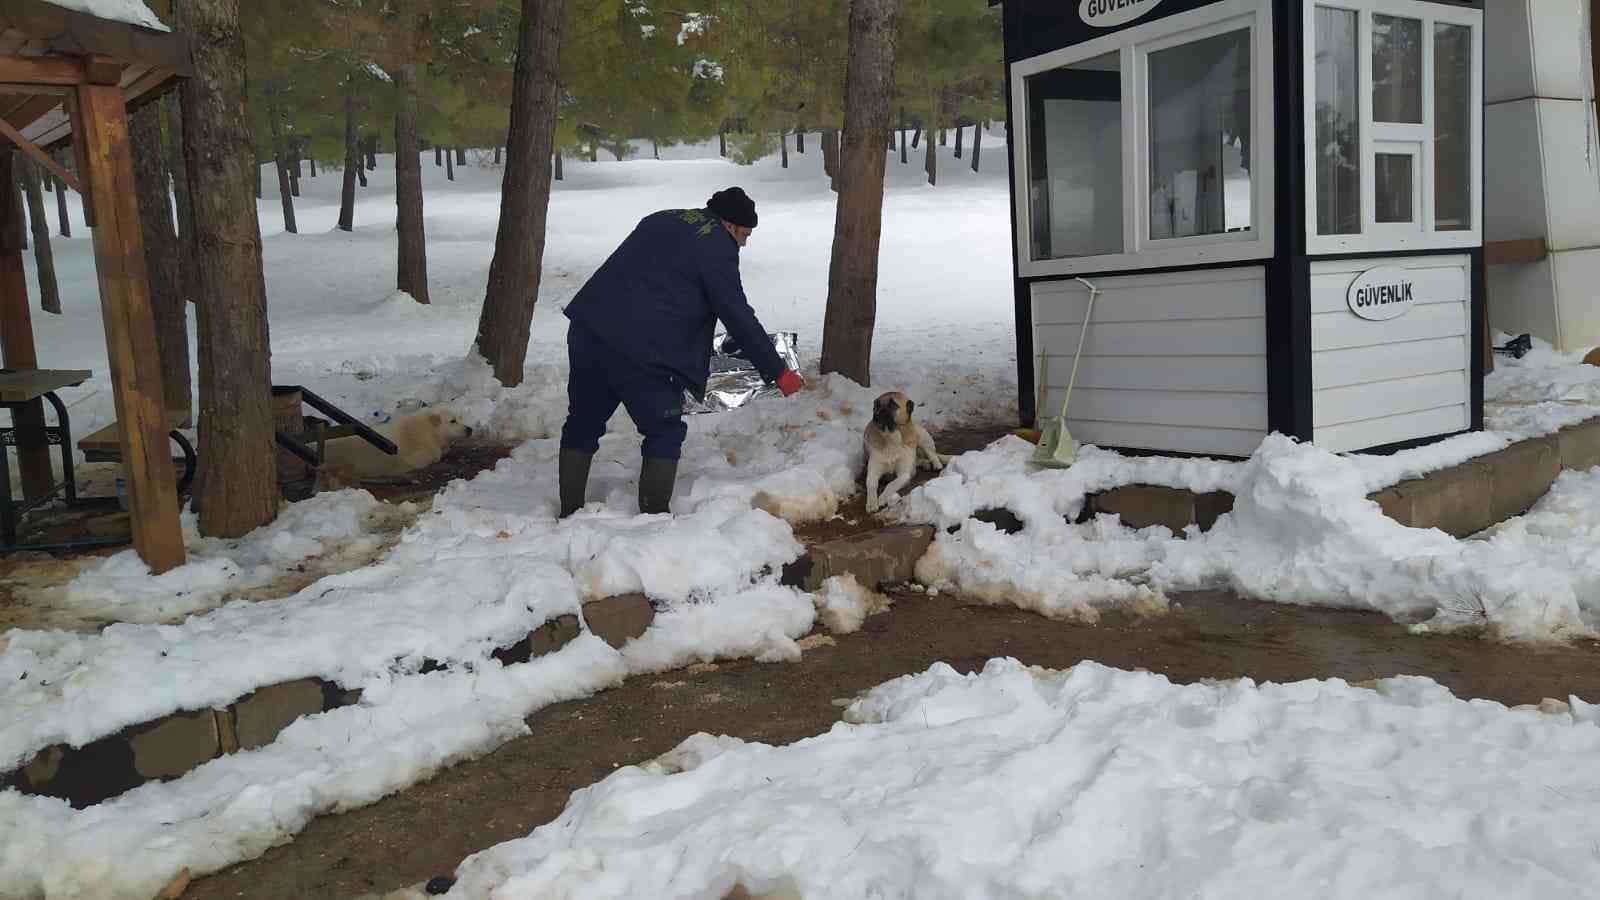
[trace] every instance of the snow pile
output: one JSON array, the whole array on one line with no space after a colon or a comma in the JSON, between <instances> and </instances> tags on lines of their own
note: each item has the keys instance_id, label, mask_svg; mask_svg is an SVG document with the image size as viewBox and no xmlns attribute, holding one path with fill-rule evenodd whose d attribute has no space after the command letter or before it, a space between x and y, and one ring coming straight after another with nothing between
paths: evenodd
<instances>
[{"instance_id":1,"label":"snow pile","mask_svg":"<svg viewBox=\"0 0 1600 900\"><path fill-rule=\"evenodd\" d=\"M825 580L819 594L815 595L815 603L819 617L827 629L836 634L846 634L858 631L867 617L889 611L891 600L886 596L861 585L852 573L839 576L833 576Z\"/></svg>"},{"instance_id":2,"label":"snow pile","mask_svg":"<svg viewBox=\"0 0 1600 900\"><path fill-rule=\"evenodd\" d=\"M1556 353L1548 343L1534 338L1533 350L1520 359L1496 355L1495 371L1485 377L1486 427L1518 437L1540 436L1600 414L1600 367L1583 364L1584 351L1565 354ZM1510 336L1500 334L1495 343L1503 344Z\"/></svg>"},{"instance_id":3,"label":"snow pile","mask_svg":"<svg viewBox=\"0 0 1600 900\"><path fill-rule=\"evenodd\" d=\"M1407 528L1386 516L1366 495L1384 486L1505 444L1505 436L1482 433L1387 457L1340 456L1274 434L1244 463L1121 457L1105 451L1088 451L1072 469L1039 471L1027 463L1033 446L1011 437L953 462L944 475L910 494L900 515L941 525L933 546L917 567L923 582L1050 615L1091 621L1107 607L1147 613L1165 609L1164 592L1224 587L1252 597L1279 602L1370 609L1431 629L1486 628L1493 637L1528 640L1568 639L1600 632L1600 566L1589 560L1600 527L1600 473L1566 473L1533 511L1473 540L1460 541L1440 531ZM1198 491L1225 490L1235 495L1235 507L1208 532L1174 535L1162 526L1136 531L1107 516L1072 525L1087 493L1119 484L1158 484ZM998 505L1009 509L1025 522L1022 533L1010 536L969 516Z\"/></svg>"},{"instance_id":4,"label":"snow pile","mask_svg":"<svg viewBox=\"0 0 1600 900\"><path fill-rule=\"evenodd\" d=\"M170 30L149 8L143 0L44 0L53 5L110 20L124 22L162 31Z\"/></svg>"},{"instance_id":5,"label":"snow pile","mask_svg":"<svg viewBox=\"0 0 1600 900\"><path fill-rule=\"evenodd\" d=\"M204 538L198 534L196 514L187 511L182 520L187 556L186 564L155 577L132 548L92 563L67 584L60 605L85 615L99 615L121 622L159 622L215 606L221 598L265 586L313 558L336 565L333 556L360 563L382 545L380 531L416 512L410 503L400 508L379 501L366 491L348 490L321 494L300 503L286 504L276 521L239 540Z\"/></svg>"},{"instance_id":6,"label":"snow pile","mask_svg":"<svg viewBox=\"0 0 1600 900\"><path fill-rule=\"evenodd\" d=\"M1575 698L1548 713L1456 698L1428 678L1384 679L1369 691L1337 680L1258 685L1252 681L1175 685L1160 675L1124 672L1087 662L1063 672L1027 668L1008 659L991 661L979 675L961 675L944 664L880 685L854 704L830 733L780 748L700 733L653 762L625 768L574 795L560 819L463 862L450 897L659 898L721 897L740 887L750 894L792 897L1155 897L1588 896L1600 875L1590 836L1600 806L1589 771L1600 746L1600 712Z\"/></svg>"}]
</instances>

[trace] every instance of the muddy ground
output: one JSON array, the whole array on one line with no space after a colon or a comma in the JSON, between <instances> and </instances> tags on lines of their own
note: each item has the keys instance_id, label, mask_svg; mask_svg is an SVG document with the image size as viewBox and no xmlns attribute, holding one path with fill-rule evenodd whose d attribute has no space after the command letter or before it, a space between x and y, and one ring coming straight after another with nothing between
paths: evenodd
<instances>
[{"instance_id":1,"label":"muddy ground","mask_svg":"<svg viewBox=\"0 0 1600 900\"><path fill-rule=\"evenodd\" d=\"M1414 636L1379 614L1262 604L1219 594L1181 595L1172 614L1150 619L1109 616L1095 626L1050 621L1012 608L974 606L908 592L898 596L891 612L870 619L862 631L808 652L794 664L728 663L709 671L679 671L637 678L587 700L550 706L528 719L531 734L370 807L316 820L290 844L192 885L184 898L345 898L400 888L452 870L466 855L524 834L558 815L571 792L604 777L618 766L646 761L700 730L770 743L786 743L825 731L840 717L839 700L941 660L969 672L995 656L1011 656L1030 664L1064 668L1086 658L1125 669L1146 668L1178 681L1249 676L1261 682L1337 676L1353 681L1402 674L1431 676L1461 695L1517 704L1570 695L1600 698L1600 644L1534 650L1466 637Z\"/></svg>"}]
</instances>

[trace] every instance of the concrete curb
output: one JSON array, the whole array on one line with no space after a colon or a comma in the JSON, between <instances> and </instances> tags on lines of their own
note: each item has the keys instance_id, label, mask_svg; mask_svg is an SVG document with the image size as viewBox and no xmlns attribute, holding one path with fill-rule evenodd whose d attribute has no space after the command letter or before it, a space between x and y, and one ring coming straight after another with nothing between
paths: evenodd
<instances>
[{"instance_id":1,"label":"concrete curb","mask_svg":"<svg viewBox=\"0 0 1600 900\"><path fill-rule=\"evenodd\" d=\"M297 719L361 702L361 690L347 691L324 679L306 678L261 687L223 708L178 712L128 728L79 748L57 744L40 751L18 770L0 776L0 789L14 787L23 793L59 797L80 808L110 799L149 781L177 778L219 756L266 746ZM655 615L651 602L639 593L585 602L582 611L589 630L617 648L645 632ZM519 641L492 654L505 665L516 665L560 649L582 632L576 615L564 615L545 623ZM420 669L425 672L445 668L430 659Z\"/></svg>"}]
</instances>

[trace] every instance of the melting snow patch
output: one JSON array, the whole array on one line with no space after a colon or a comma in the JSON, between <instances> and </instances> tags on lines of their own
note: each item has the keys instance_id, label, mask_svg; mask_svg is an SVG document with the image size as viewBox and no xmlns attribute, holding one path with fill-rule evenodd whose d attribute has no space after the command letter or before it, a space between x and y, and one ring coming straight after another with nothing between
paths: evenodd
<instances>
[{"instance_id":1,"label":"melting snow patch","mask_svg":"<svg viewBox=\"0 0 1600 900\"><path fill-rule=\"evenodd\" d=\"M1338 680L1261 685L1249 680L1176 686L1160 675L1119 671L1088 662L1065 671L1036 670L1007 659L990 661L980 674L962 675L944 664L879 686L848 708L844 723L823 735L780 748L699 733L655 761L622 769L574 795L558 820L464 861L449 897L660 898L722 897L734 890L804 897L1156 897L1587 896L1600 876L1590 836L1600 805L1589 771L1600 746L1597 709L1574 699L1547 712L1458 699L1429 679L1402 676L1359 689Z\"/></svg>"}]
</instances>

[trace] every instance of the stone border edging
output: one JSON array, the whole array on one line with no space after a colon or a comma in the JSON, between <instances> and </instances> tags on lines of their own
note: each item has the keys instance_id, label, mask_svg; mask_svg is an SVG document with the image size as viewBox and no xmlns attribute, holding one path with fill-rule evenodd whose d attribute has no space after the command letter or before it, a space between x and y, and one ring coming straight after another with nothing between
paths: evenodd
<instances>
[{"instance_id":1,"label":"stone border edging","mask_svg":"<svg viewBox=\"0 0 1600 900\"><path fill-rule=\"evenodd\" d=\"M147 782L177 778L220 756L266 746L298 718L360 703L361 693L319 678L303 678L261 687L222 708L178 712L127 728L78 748L58 744L43 749L16 771L0 774L0 789L14 787L23 793L61 798L80 808L110 799ZM592 632L617 648L645 632L654 617L654 608L643 594L628 594L583 603L584 618ZM493 651L493 657L509 667L560 649L582 632L576 616L569 614L547 621L517 643ZM425 673L447 667L427 659L418 672Z\"/></svg>"}]
</instances>

